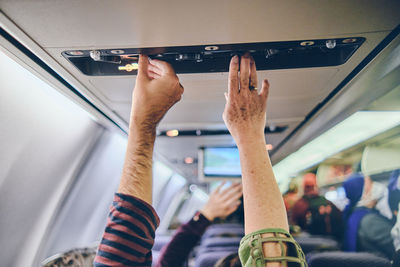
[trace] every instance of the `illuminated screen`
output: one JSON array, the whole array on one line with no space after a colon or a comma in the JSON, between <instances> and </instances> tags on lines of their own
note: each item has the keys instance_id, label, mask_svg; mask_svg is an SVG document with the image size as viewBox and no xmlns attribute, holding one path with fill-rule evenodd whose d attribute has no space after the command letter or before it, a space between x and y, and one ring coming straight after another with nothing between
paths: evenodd
<instances>
[{"instance_id":1,"label":"illuminated screen","mask_svg":"<svg viewBox=\"0 0 400 267\"><path fill-rule=\"evenodd\" d=\"M238 149L235 147L213 147L211 148L204 148L204 164L203 168L204 176L211 177L215 176L216 177L241 177L241 172L239 156Z\"/></svg>"}]
</instances>

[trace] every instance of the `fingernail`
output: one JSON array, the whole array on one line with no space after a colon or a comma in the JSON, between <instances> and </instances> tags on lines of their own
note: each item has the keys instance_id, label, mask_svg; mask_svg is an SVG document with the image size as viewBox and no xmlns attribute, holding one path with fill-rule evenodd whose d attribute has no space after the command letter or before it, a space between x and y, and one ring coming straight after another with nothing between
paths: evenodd
<instances>
[{"instance_id":1,"label":"fingernail","mask_svg":"<svg viewBox=\"0 0 400 267\"><path fill-rule=\"evenodd\" d=\"M239 59L237 55L236 54L233 58L233 63L238 63Z\"/></svg>"},{"instance_id":2,"label":"fingernail","mask_svg":"<svg viewBox=\"0 0 400 267\"><path fill-rule=\"evenodd\" d=\"M250 54L251 53L247 52L242 56L245 58L250 58Z\"/></svg>"}]
</instances>

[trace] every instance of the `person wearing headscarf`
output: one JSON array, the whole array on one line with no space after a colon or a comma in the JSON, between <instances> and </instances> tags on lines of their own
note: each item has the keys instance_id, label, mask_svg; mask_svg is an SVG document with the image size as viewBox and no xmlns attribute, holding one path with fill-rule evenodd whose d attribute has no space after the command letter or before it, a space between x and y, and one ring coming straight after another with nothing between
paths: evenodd
<instances>
[{"instance_id":1,"label":"person wearing headscarf","mask_svg":"<svg viewBox=\"0 0 400 267\"><path fill-rule=\"evenodd\" d=\"M381 183L375 182L368 176L363 177L359 174L355 174L348 179L343 185L345 189L346 195L349 199L349 203L344 212L346 223L344 246L345 251L367 251L381 255L391 259L394 253L393 241L390 234L393 224L390 220L380 214L375 208L378 201L384 196L385 188ZM360 197L360 190L362 193Z\"/></svg>"},{"instance_id":2,"label":"person wearing headscarf","mask_svg":"<svg viewBox=\"0 0 400 267\"><path fill-rule=\"evenodd\" d=\"M362 196L364 184L364 179L363 175L359 174L353 174L342 184L349 202L343 211L343 215L345 228L344 241L344 249L347 251L357 251L357 236L359 225L363 217L371 211L366 208L360 208L356 209L357 204Z\"/></svg>"}]
</instances>

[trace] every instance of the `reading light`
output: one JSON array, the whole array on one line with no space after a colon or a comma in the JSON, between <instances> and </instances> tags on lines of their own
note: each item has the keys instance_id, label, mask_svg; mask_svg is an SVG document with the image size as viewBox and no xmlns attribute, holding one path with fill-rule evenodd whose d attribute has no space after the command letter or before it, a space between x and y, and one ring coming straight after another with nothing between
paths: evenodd
<instances>
[{"instance_id":1,"label":"reading light","mask_svg":"<svg viewBox=\"0 0 400 267\"><path fill-rule=\"evenodd\" d=\"M309 46L314 45L314 41L304 41L299 44L302 46Z\"/></svg>"},{"instance_id":2,"label":"reading light","mask_svg":"<svg viewBox=\"0 0 400 267\"><path fill-rule=\"evenodd\" d=\"M217 46L207 46L206 45L205 50L210 51L214 51L219 49L219 47Z\"/></svg>"},{"instance_id":3,"label":"reading light","mask_svg":"<svg viewBox=\"0 0 400 267\"><path fill-rule=\"evenodd\" d=\"M168 130L166 133L167 136L171 137L175 137L179 135L179 131L175 129L173 130Z\"/></svg>"},{"instance_id":4,"label":"reading light","mask_svg":"<svg viewBox=\"0 0 400 267\"><path fill-rule=\"evenodd\" d=\"M113 54L120 55L118 54L122 54L126 51L122 50L111 50L110 53Z\"/></svg>"},{"instance_id":5,"label":"reading light","mask_svg":"<svg viewBox=\"0 0 400 267\"><path fill-rule=\"evenodd\" d=\"M192 164L194 162L194 158L190 157L186 157L184 160L185 164Z\"/></svg>"},{"instance_id":6,"label":"reading light","mask_svg":"<svg viewBox=\"0 0 400 267\"><path fill-rule=\"evenodd\" d=\"M341 42L346 44L349 43L353 43L357 41L357 39L355 38L349 38L345 39Z\"/></svg>"},{"instance_id":7,"label":"reading light","mask_svg":"<svg viewBox=\"0 0 400 267\"><path fill-rule=\"evenodd\" d=\"M80 56L84 54L84 52L82 51L77 50L76 51L72 51L66 52L70 55L75 56Z\"/></svg>"},{"instance_id":8,"label":"reading light","mask_svg":"<svg viewBox=\"0 0 400 267\"><path fill-rule=\"evenodd\" d=\"M278 181L282 181L296 175L300 172L306 169L316 165L322 162L326 159L344 150L356 145L396 126L400 125L400 111L359 111L349 117L313 140L306 144L296 151L274 165L273 169Z\"/></svg>"},{"instance_id":9,"label":"reading light","mask_svg":"<svg viewBox=\"0 0 400 267\"><path fill-rule=\"evenodd\" d=\"M271 144L267 144L266 147L267 150L269 151L273 149L273 145Z\"/></svg>"},{"instance_id":10,"label":"reading light","mask_svg":"<svg viewBox=\"0 0 400 267\"><path fill-rule=\"evenodd\" d=\"M132 64L127 64L124 66L118 66L118 70L124 70L129 72L134 70L138 70L138 63L130 63Z\"/></svg>"}]
</instances>

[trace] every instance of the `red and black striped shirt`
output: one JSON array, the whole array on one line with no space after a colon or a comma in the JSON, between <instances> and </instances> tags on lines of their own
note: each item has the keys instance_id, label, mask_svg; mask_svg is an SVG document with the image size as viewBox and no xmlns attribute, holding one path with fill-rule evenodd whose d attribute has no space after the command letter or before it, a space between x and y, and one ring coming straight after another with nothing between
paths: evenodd
<instances>
[{"instance_id":1,"label":"red and black striped shirt","mask_svg":"<svg viewBox=\"0 0 400 267\"><path fill-rule=\"evenodd\" d=\"M159 218L152 206L142 200L132 196L116 193L114 199L110 212L105 230L93 266L97 267L104 266L151 266L152 262L152 254L151 250L154 243L155 231L159 224Z\"/></svg>"}]
</instances>

